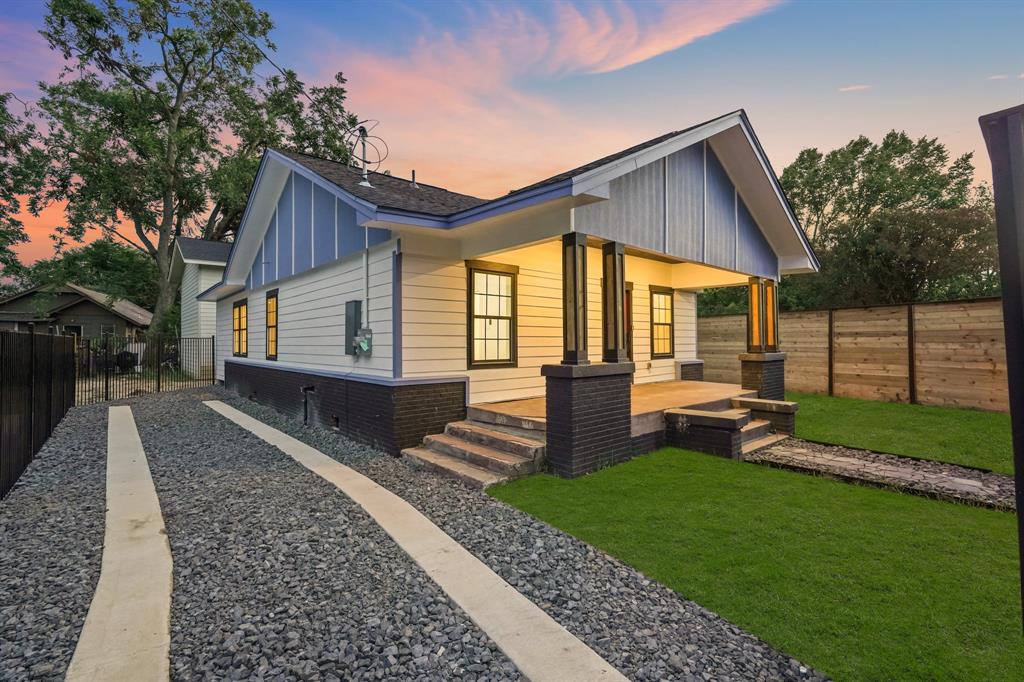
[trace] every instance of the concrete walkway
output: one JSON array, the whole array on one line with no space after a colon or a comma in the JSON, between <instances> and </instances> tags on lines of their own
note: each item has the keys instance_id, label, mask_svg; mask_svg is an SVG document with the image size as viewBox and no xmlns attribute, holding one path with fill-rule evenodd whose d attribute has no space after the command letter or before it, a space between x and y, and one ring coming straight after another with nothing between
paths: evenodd
<instances>
[{"instance_id":1,"label":"concrete walkway","mask_svg":"<svg viewBox=\"0 0 1024 682\"><path fill-rule=\"evenodd\" d=\"M527 678L536 681L563 681L626 680L618 671L404 500L360 474L313 448L219 401L205 401L205 405L279 449L300 464L334 485L364 509L395 541L499 647Z\"/></svg>"},{"instance_id":2,"label":"concrete walkway","mask_svg":"<svg viewBox=\"0 0 1024 682\"><path fill-rule=\"evenodd\" d=\"M1013 477L940 462L921 460L849 448L841 446L820 444L789 438L777 445L759 450L745 457L748 461L800 471L827 475L846 480L894 488L907 493L1013 511L1015 506Z\"/></svg>"},{"instance_id":3,"label":"concrete walkway","mask_svg":"<svg viewBox=\"0 0 1024 682\"><path fill-rule=\"evenodd\" d=\"M109 408L106 489L106 527L100 577L66 677L68 681L130 680L137 682L163 681L169 679L169 621L172 581L172 560L159 503L145 453L129 406L118 406Z\"/></svg>"}]
</instances>

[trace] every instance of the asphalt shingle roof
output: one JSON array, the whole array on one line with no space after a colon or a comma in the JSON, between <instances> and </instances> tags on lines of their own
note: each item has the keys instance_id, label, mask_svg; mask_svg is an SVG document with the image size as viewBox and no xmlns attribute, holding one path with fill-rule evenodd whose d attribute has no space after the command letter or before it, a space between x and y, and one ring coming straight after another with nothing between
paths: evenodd
<instances>
[{"instance_id":1,"label":"asphalt shingle roof","mask_svg":"<svg viewBox=\"0 0 1024 682\"><path fill-rule=\"evenodd\" d=\"M380 207L444 217L531 190L565 181L582 174L662 143L672 138L738 112L726 114L677 131L670 132L564 172L515 190L497 199L487 200L420 183L414 188L409 180L379 173L370 173L371 189L360 185L361 173L359 169L348 165L300 153L278 149L276 151L309 169L353 195Z\"/></svg>"},{"instance_id":2,"label":"asphalt shingle roof","mask_svg":"<svg viewBox=\"0 0 1024 682\"><path fill-rule=\"evenodd\" d=\"M199 260L226 263L232 246L231 243L184 237L178 237L176 241L184 260Z\"/></svg>"},{"instance_id":3,"label":"asphalt shingle roof","mask_svg":"<svg viewBox=\"0 0 1024 682\"><path fill-rule=\"evenodd\" d=\"M380 207L439 216L446 216L484 204L487 200L420 183L414 188L410 180L371 171L369 179L372 187L361 186L361 170L345 164L295 152L277 149L276 151L304 166L353 195Z\"/></svg>"}]
</instances>

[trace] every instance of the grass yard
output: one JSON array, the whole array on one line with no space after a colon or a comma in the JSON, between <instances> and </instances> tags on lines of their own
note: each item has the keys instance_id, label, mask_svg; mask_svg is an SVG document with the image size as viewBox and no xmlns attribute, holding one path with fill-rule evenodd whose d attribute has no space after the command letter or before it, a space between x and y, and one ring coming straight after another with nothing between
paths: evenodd
<instances>
[{"instance_id":1,"label":"grass yard","mask_svg":"<svg viewBox=\"0 0 1024 682\"><path fill-rule=\"evenodd\" d=\"M1024 647L1020 622L1015 517L1011 514L926 499L675 449L667 448L573 481L540 474L492 489L490 494L606 551L792 655L839 680L1024 680Z\"/></svg>"},{"instance_id":2,"label":"grass yard","mask_svg":"<svg viewBox=\"0 0 1024 682\"><path fill-rule=\"evenodd\" d=\"M806 439L983 468L1013 475L1013 458L1009 414L1001 413L865 400L791 392L786 397L799 403L796 435Z\"/></svg>"}]
</instances>

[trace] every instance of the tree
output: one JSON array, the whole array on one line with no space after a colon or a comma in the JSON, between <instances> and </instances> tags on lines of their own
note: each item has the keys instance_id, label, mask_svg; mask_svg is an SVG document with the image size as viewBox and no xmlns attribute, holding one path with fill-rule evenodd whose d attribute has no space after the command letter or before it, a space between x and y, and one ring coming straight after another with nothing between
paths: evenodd
<instances>
[{"instance_id":1,"label":"tree","mask_svg":"<svg viewBox=\"0 0 1024 682\"><path fill-rule=\"evenodd\" d=\"M26 268L19 278L24 286L78 284L101 291L119 299L127 299L147 309L152 309L159 296L159 272L154 260L137 249L102 238L82 247L71 249L49 259L41 260Z\"/></svg>"},{"instance_id":2,"label":"tree","mask_svg":"<svg viewBox=\"0 0 1024 682\"><path fill-rule=\"evenodd\" d=\"M845 223L861 224L878 210L907 210L916 211L963 208L971 202L973 173L972 154L967 153L951 162L947 148L935 138L923 137L915 141L904 132L889 131L877 145L863 135L824 155L816 147L802 150L794 162L784 169L780 181L802 225L816 247L829 248L834 245L834 229Z\"/></svg>"},{"instance_id":3,"label":"tree","mask_svg":"<svg viewBox=\"0 0 1024 682\"><path fill-rule=\"evenodd\" d=\"M163 333L180 285L170 267L173 242L180 234L194 232L221 240L237 226L261 151L268 145L286 146L347 161L344 137L354 118L344 110L344 79L339 73L333 85L310 89L308 105L303 84L290 71L257 85L256 67L273 47L268 37L272 26L268 13L254 9L248 0L104 0L98 5L88 0L51 0L43 32L51 47L62 52L69 64L56 82L43 85L39 106L48 131L44 141L49 160L47 182L41 194L43 201L67 200L67 224L58 231L64 237L79 241L91 226L135 244L154 259L160 276L151 331ZM130 239L120 232L127 226L133 233Z\"/></svg>"},{"instance_id":4,"label":"tree","mask_svg":"<svg viewBox=\"0 0 1024 682\"><path fill-rule=\"evenodd\" d=\"M0 276L16 276L22 266L12 248L17 244L27 242L28 238L22 222L18 217L22 209L22 196L36 194L41 186L43 172L46 165L44 152L37 146L38 136L35 126L26 118L11 112L16 98L10 93L0 93ZM37 203L29 200L29 210L38 210Z\"/></svg>"}]
</instances>

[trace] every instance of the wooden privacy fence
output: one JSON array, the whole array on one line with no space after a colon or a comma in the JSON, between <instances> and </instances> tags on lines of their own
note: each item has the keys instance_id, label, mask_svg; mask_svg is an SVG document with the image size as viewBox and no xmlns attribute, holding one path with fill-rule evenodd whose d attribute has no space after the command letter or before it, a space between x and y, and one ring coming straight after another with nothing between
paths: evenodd
<instances>
[{"instance_id":1,"label":"wooden privacy fence","mask_svg":"<svg viewBox=\"0 0 1024 682\"><path fill-rule=\"evenodd\" d=\"M781 313L779 340L786 357L786 389L868 399L1008 411L1007 377L1001 299L988 299ZM746 315L729 315L698 318L698 356L705 361L705 380L740 384L740 366L737 355L745 351Z\"/></svg>"},{"instance_id":2,"label":"wooden privacy fence","mask_svg":"<svg viewBox=\"0 0 1024 682\"><path fill-rule=\"evenodd\" d=\"M7 493L60 421L74 403L75 381L75 337L0 331L0 498Z\"/></svg>"}]
</instances>

